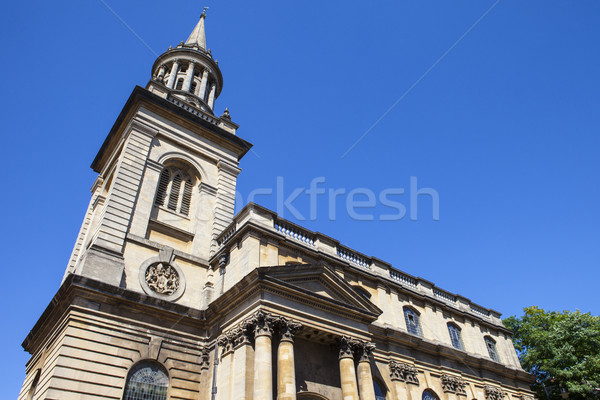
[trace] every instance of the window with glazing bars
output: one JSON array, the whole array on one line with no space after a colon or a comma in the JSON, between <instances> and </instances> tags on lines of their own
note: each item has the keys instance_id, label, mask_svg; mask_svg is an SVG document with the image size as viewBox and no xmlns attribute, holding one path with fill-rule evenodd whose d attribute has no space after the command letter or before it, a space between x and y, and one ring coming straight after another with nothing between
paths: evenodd
<instances>
[{"instance_id":1,"label":"window with glazing bars","mask_svg":"<svg viewBox=\"0 0 600 400\"><path fill-rule=\"evenodd\" d=\"M424 391L422 395L422 400L439 400L437 395L430 390L428 389Z\"/></svg>"},{"instance_id":2,"label":"window with glazing bars","mask_svg":"<svg viewBox=\"0 0 600 400\"><path fill-rule=\"evenodd\" d=\"M422 332L419 320L418 314L410 308L406 307L404 309L404 314L408 333L418 336L422 337Z\"/></svg>"},{"instance_id":3,"label":"window with glazing bars","mask_svg":"<svg viewBox=\"0 0 600 400\"><path fill-rule=\"evenodd\" d=\"M143 362L134 366L128 375L123 400L167 400L167 392L169 385L169 380L166 372L162 366L157 363L149 362Z\"/></svg>"},{"instance_id":4,"label":"window with glazing bars","mask_svg":"<svg viewBox=\"0 0 600 400\"><path fill-rule=\"evenodd\" d=\"M461 332L459 328L455 325L450 323L449 325L448 323L448 329L452 345L456 348L462 350L463 350L463 346L461 336Z\"/></svg>"},{"instance_id":5,"label":"window with glazing bars","mask_svg":"<svg viewBox=\"0 0 600 400\"><path fill-rule=\"evenodd\" d=\"M169 209L185 215L189 215L192 193L192 180L190 176L181 169L173 167L166 167L161 173L159 181L157 193L155 201L155 205L161 206L165 206Z\"/></svg>"},{"instance_id":6,"label":"window with glazing bars","mask_svg":"<svg viewBox=\"0 0 600 400\"><path fill-rule=\"evenodd\" d=\"M497 362L499 362L500 361L496 349L496 345L494 340L489 337L485 337L485 341L488 352L491 359Z\"/></svg>"}]
</instances>

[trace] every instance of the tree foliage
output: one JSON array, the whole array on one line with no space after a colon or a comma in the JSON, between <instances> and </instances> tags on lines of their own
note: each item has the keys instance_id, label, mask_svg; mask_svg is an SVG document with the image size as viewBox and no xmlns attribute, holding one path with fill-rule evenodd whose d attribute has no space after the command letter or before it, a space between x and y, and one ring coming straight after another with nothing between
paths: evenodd
<instances>
[{"instance_id":1,"label":"tree foliage","mask_svg":"<svg viewBox=\"0 0 600 400\"><path fill-rule=\"evenodd\" d=\"M535 376L537 381L532 385L540 399L561 399L561 393L568 393L570 399L588 399L600 397L600 317L578 311L548 312L533 306L524 309L524 315L520 318L512 316L504 320L505 327L513 331L513 341L523 368Z\"/></svg>"}]
</instances>

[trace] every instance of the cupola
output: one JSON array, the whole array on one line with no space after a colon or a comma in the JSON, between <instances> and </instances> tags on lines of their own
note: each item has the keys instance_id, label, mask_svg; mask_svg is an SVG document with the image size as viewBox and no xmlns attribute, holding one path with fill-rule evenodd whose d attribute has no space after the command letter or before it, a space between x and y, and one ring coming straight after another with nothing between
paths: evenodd
<instances>
[{"instance_id":1,"label":"cupola","mask_svg":"<svg viewBox=\"0 0 600 400\"><path fill-rule=\"evenodd\" d=\"M170 48L156 59L152 68L152 78L151 83L155 84L153 89L157 89L157 86L163 86L167 94L185 103L210 114L214 115L214 104L223 87L223 78L217 62L212 56L206 45L205 26L206 6L197 24L187 40L181 42L174 48Z\"/></svg>"}]
</instances>

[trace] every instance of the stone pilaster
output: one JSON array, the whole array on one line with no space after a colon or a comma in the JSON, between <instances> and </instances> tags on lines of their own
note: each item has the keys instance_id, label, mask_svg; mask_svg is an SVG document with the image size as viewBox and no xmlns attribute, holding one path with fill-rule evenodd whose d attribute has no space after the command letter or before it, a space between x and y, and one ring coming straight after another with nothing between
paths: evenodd
<instances>
[{"instance_id":1,"label":"stone pilaster","mask_svg":"<svg viewBox=\"0 0 600 400\"><path fill-rule=\"evenodd\" d=\"M419 382L418 380L416 368L408 364L394 361L389 361L390 377L393 383L396 395L396 400L412 400L411 388L407 385L411 384L418 389ZM418 396L414 399L418 400Z\"/></svg>"},{"instance_id":2,"label":"stone pilaster","mask_svg":"<svg viewBox=\"0 0 600 400\"><path fill-rule=\"evenodd\" d=\"M466 382L462 378L450 375L443 373L441 376L442 388L446 395L449 400L456 400L459 395L463 396L467 396L465 389Z\"/></svg>"}]
</instances>

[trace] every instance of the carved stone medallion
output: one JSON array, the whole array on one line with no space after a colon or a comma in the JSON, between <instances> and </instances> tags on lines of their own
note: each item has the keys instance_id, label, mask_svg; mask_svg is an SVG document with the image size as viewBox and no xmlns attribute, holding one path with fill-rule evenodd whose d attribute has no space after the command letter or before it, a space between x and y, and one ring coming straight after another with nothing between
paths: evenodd
<instances>
[{"instance_id":1,"label":"carved stone medallion","mask_svg":"<svg viewBox=\"0 0 600 400\"><path fill-rule=\"evenodd\" d=\"M161 262L158 262L150 265L145 272L145 279L147 284L150 289L159 294L168 296L174 294L179 289L180 283L179 275L175 269L170 264Z\"/></svg>"},{"instance_id":2,"label":"carved stone medallion","mask_svg":"<svg viewBox=\"0 0 600 400\"><path fill-rule=\"evenodd\" d=\"M150 258L140 265L139 272L139 282L144 292L148 295L170 301L176 300L183 294L186 284L185 277L180 267L174 261L173 248L160 249L159 256Z\"/></svg>"}]
</instances>

